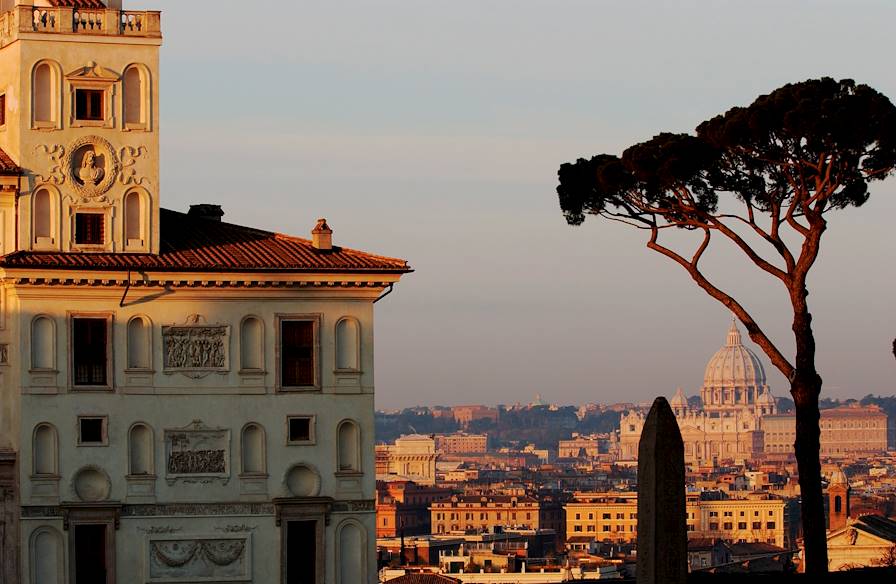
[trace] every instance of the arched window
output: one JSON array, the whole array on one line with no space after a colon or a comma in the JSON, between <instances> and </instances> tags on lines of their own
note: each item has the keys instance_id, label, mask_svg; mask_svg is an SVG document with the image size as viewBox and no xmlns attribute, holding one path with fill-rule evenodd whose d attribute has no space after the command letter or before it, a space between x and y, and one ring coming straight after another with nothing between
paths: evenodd
<instances>
[{"instance_id":1,"label":"arched window","mask_svg":"<svg viewBox=\"0 0 896 584\"><path fill-rule=\"evenodd\" d=\"M360 361L359 357L360 349L360 343L359 326L358 321L352 318L343 318L336 324L336 368L340 370L353 370L355 371L360 369Z\"/></svg>"},{"instance_id":2,"label":"arched window","mask_svg":"<svg viewBox=\"0 0 896 584\"><path fill-rule=\"evenodd\" d=\"M64 584L64 554L61 534L54 528L47 526L42 526L33 532L30 539L29 554L29 566L32 577L31 581L35 584Z\"/></svg>"},{"instance_id":3,"label":"arched window","mask_svg":"<svg viewBox=\"0 0 896 584\"><path fill-rule=\"evenodd\" d=\"M124 91L124 122L126 126L130 128L139 127L145 127L146 119L145 113L146 101L145 97L146 91L144 79L144 75L137 66L131 66L126 71L123 77Z\"/></svg>"},{"instance_id":4,"label":"arched window","mask_svg":"<svg viewBox=\"0 0 896 584\"><path fill-rule=\"evenodd\" d=\"M351 420L344 420L339 426L337 431L338 437L338 470L341 472L360 472L360 433L357 424Z\"/></svg>"},{"instance_id":5,"label":"arched window","mask_svg":"<svg viewBox=\"0 0 896 584\"><path fill-rule=\"evenodd\" d=\"M58 440L56 428L49 424L43 423L36 426L34 430L32 450L33 456L33 475L58 475Z\"/></svg>"},{"instance_id":6,"label":"arched window","mask_svg":"<svg viewBox=\"0 0 896 584\"><path fill-rule=\"evenodd\" d=\"M52 243L53 239L52 202L49 190L45 188L40 188L34 193L33 204L33 221L34 243Z\"/></svg>"},{"instance_id":7,"label":"arched window","mask_svg":"<svg viewBox=\"0 0 896 584\"><path fill-rule=\"evenodd\" d=\"M253 316L249 316L244 319L241 324L240 339L240 353L241 359L240 364L241 370L262 370L264 367L264 330L262 321L258 318Z\"/></svg>"},{"instance_id":8,"label":"arched window","mask_svg":"<svg viewBox=\"0 0 896 584\"><path fill-rule=\"evenodd\" d=\"M55 370L56 366L55 344L55 326L53 321L49 317L43 316L38 316L32 321L31 334L31 368L34 370Z\"/></svg>"},{"instance_id":9,"label":"arched window","mask_svg":"<svg viewBox=\"0 0 896 584\"><path fill-rule=\"evenodd\" d=\"M140 193L135 192L129 192L125 198L125 231L126 243L130 246L142 246L144 237L143 235L144 231L142 223L143 216Z\"/></svg>"},{"instance_id":10,"label":"arched window","mask_svg":"<svg viewBox=\"0 0 896 584\"><path fill-rule=\"evenodd\" d=\"M129 468L128 470L130 475L151 475L154 471L154 458L153 433L150 427L142 423L137 423L132 426L129 432Z\"/></svg>"},{"instance_id":11,"label":"arched window","mask_svg":"<svg viewBox=\"0 0 896 584\"><path fill-rule=\"evenodd\" d=\"M266 443L264 430L260 425L253 423L249 423L243 428L241 441L242 463L241 471L245 474L262 474L266 472Z\"/></svg>"},{"instance_id":12,"label":"arched window","mask_svg":"<svg viewBox=\"0 0 896 584\"><path fill-rule=\"evenodd\" d=\"M152 356L151 327L149 321L146 317L136 316L131 319L128 323L127 331L128 335L128 358L127 365L129 369L151 369L152 365Z\"/></svg>"}]
</instances>

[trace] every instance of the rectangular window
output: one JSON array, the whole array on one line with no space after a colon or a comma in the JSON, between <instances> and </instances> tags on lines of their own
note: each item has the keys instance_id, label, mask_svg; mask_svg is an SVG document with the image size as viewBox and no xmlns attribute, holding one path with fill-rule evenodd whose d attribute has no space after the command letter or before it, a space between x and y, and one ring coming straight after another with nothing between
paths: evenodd
<instances>
[{"instance_id":1,"label":"rectangular window","mask_svg":"<svg viewBox=\"0 0 896 584\"><path fill-rule=\"evenodd\" d=\"M108 322L106 318L91 318L77 317L72 319L72 348L73 386L108 386L107 372L108 368L108 339L107 332Z\"/></svg>"},{"instance_id":2,"label":"rectangular window","mask_svg":"<svg viewBox=\"0 0 896 584\"><path fill-rule=\"evenodd\" d=\"M75 243L82 245L101 245L105 243L104 232L104 222L105 216L101 213L76 213L75 218Z\"/></svg>"},{"instance_id":3,"label":"rectangular window","mask_svg":"<svg viewBox=\"0 0 896 584\"><path fill-rule=\"evenodd\" d=\"M730 522L725 522L723 525L724 530L732 530L733 528L733 524Z\"/></svg>"},{"instance_id":4,"label":"rectangular window","mask_svg":"<svg viewBox=\"0 0 896 584\"><path fill-rule=\"evenodd\" d=\"M75 89L75 119L85 121L103 121L105 118L104 105L104 90L94 89Z\"/></svg>"},{"instance_id":5,"label":"rectangular window","mask_svg":"<svg viewBox=\"0 0 896 584\"><path fill-rule=\"evenodd\" d=\"M6 94L0 94L0 126L4 126L6 123Z\"/></svg>"},{"instance_id":6,"label":"rectangular window","mask_svg":"<svg viewBox=\"0 0 896 584\"><path fill-rule=\"evenodd\" d=\"M761 522L760 522L757 521L752 523L752 529L754 530L758 530L762 528Z\"/></svg>"},{"instance_id":7,"label":"rectangular window","mask_svg":"<svg viewBox=\"0 0 896 584\"><path fill-rule=\"evenodd\" d=\"M313 441L313 417L292 417L288 418L288 443L307 443Z\"/></svg>"},{"instance_id":8,"label":"rectangular window","mask_svg":"<svg viewBox=\"0 0 896 584\"><path fill-rule=\"evenodd\" d=\"M738 528L739 530L743 530L747 529L747 523L745 522L739 522L738 524Z\"/></svg>"},{"instance_id":9,"label":"rectangular window","mask_svg":"<svg viewBox=\"0 0 896 584\"><path fill-rule=\"evenodd\" d=\"M775 522L771 521L766 523L766 528L769 529L775 529L776 527L776 526Z\"/></svg>"},{"instance_id":10,"label":"rectangular window","mask_svg":"<svg viewBox=\"0 0 896 584\"><path fill-rule=\"evenodd\" d=\"M103 445L107 444L106 417L81 417L78 419L79 427L78 441L79 445Z\"/></svg>"},{"instance_id":11,"label":"rectangular window","mask_svg":"<svg viewBox=\"0 0 896 584\"><path fill-rule=\"evenodd\" d=\"M281 383L283 387L306 387L315 385L315 369L314 356L315 352L314 331L314 322L309 320L286 320L281 322Z\"/></svg>"},{"instance_id":12,"label":"rectangular window","mask_svg":"<svg viewBox=\"0 0 896 584\"><path fill-rule=\"evenodd\" d=\"M602 531L605 532L609 532L610 530L610 526L608 525L603 525L602 527Z\"/></svg>"}]
</instances>

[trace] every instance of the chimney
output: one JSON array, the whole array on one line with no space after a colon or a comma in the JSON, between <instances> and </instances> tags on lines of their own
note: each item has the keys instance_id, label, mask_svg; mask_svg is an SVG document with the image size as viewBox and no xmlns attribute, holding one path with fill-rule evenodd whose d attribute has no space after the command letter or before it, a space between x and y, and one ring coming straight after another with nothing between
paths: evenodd
<instances>
[{"instance_id":1,"label":"chimney","mask_svg":"<svg viewBox=\"0 0 896 584\"><path fill-rule=\"evenodd\" d=\"M332 229L328 226L325 218L320 218L312 231L312 244L315 249L327 251L332 249Z\"/></svg>"},{"instance_id":2,"label":"chimney","mask_svg":"<svg viewBox=\"0 0 896 584\"><path fill-rule=\"evenodd\" d=\"M212 221L220 222L224 214L221 205L211 204L196 204L190 206L188 213L189 217L197 218Z\"/></svg>"}]
</instances>

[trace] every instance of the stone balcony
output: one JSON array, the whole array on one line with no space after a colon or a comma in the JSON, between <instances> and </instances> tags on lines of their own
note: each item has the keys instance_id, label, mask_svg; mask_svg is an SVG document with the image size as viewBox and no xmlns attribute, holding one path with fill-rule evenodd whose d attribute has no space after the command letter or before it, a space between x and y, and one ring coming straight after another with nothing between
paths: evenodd
<instances>
[{"instance_id":1,"label":"stone balcony","mask_svg":"<svg viewBox=\"0 0 896 584\"><path fill-rule=\"evenodd\" d=\"M161 13L157 11L139 11L108 9L88 9L64 7L16 6L0 14L0 46L4 46L26 35L38 34L63 34L105 36L116 36L161 39Z\"/></svg>"}]
</instances>

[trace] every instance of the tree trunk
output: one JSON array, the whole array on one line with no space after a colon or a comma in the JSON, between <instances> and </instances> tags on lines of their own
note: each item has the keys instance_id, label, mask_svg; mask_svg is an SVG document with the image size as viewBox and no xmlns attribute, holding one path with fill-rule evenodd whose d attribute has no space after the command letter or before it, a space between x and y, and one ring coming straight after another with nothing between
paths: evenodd
<instances>
[{"instance_id":1,"label":"tree trunk","mask_svg":"<svg viewBox=\"0 0 896 584\"><path fill-rule=\"evenodd\" d=\"M791 378L791 394L795 402L796 422L795 455L797 460L801 498L801 521L803 530L804 552L803 565L806 573L821 574L828 572L826 525L821 479L820 450L820 422L819 399L822 383L815 366L815 340L811 325L812 318L805 302L808 291L801 285L792 296L794 311L793 329L796 347L795 366Z\"/></svg>"},{"instance_id":2,"label":"tree trunk","mask_svg":"<svg viewBox=\"0 0 896 584\"><path fill-rule=\"evenodd\" d=\"M804 566L807 573L818 574L827 572L828 568L826 529L823 494L821 484L820 445L820 415L818 403L818 397L821 387L821 380L816 373L814 383L796 379L791 385L791 393L795 401L796 419L796 432L795 451L798 467L801 498L801 521L803 530L804 552Z\"/></svg>"}]
</instances>

